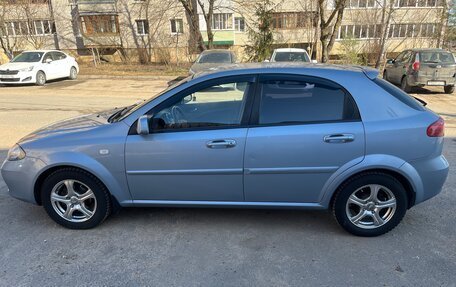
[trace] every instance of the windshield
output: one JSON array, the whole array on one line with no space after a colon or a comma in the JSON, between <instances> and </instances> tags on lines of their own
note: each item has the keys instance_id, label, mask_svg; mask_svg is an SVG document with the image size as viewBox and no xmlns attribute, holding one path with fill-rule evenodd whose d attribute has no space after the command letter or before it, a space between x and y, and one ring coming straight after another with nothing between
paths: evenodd
<instances>
[{"instance_id":1,"label":"windshield","mask_svg":"<svg viewBox=\"0 0 456 287\"><path fill-rule=\"evenodd\" d=\"M39 62L41 59L44 53L42 52L24 52L26 53L22 53L15 57L11 62Z\"/></svg>"},{"instance_id":2,"label":"windshield","mask_svg":"<svg viewBox=\"0 0 456 287\"><path fill-rule=\"evenodd\" d=\"M231 57L230 53L209 53L205 54L202 54L198 60L197 62L200 63L231 63Z\"/></svg>"},{"instance_id":3,"label":"windshield","mask_svg":"<svg viewBox=\"0 0 456 287\"><path fill-rule=\"evenodd\" d=\"M310 61L306 53L302 52L277 52L274 59L277 62L310 62Z\"/></svg>"},{"instance_id":4,"label":"windshield","mask_svg":"<svg viewBox=\"0 0 456 287\"><path fill-rule=\"evenodd\" d=\"M427 63L435 63L454 64L455 60L452 54L448 52L442 51L429 51L425 52L419 52L420 62Z\"/></svg>"},{"instance_id":5,"label":"windshield","mask_svg":"<svg viewBox=\"0 0 456 287\"><path fill-rule=\"evenodd\" d=\"M140 103L130 106L124 108L116 111L116 113L119 112L123 114L118 116L117 116L110 121L111 122L116 122L120 121L124 119L137 110L141 108L148 103L158 97L168 92L189 81L194 76L190 76L174 84L169 86L164 90L155 95L149 99L144 101L145 102Z\"/></svg>"}]
</instances>

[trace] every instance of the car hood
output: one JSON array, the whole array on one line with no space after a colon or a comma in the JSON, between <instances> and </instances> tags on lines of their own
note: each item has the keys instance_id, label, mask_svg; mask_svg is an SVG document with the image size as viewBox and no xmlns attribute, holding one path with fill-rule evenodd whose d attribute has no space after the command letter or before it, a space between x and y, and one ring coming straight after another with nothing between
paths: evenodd
<instances>
[{"instance_id":1,"label":"car hood","mask_svg":"<svg viewBox=\"0 0 456 287\"><path fill-rule=\"evenodd\" d=\"M230 63L194 63L191 67L191 69L190 69L193 73L197 73L207 71L218 68L218 67L223 66L230 65Z\"/></svg>"},{"instance_id":2,"label":"car hood","mask_svg":"<svg viewBox=\"0 0 456 287\"><path fill-rule=\"evenodd\" d=\"M28 68L37 64L39 63L29 63L23 62L13 63L9 62L11 63L5 63L7 64L0 65L0 70L17 70L21 69Z\"/></svg>"},{"instance_id":3,"label":"car hood","mask_svg":"<svg viewBox=\"0 0 456 287\"><path fill-rule=\"evenodd\" d=\"M59 135L72 134L82 132L96 128L103 125L109 124L108 120L108 116L118 109L114 109L106 111L99 113L80 116L68 119L58 122L49 125L41 128L22 138L19 142L19 144L22 144L33 141L43 138L48 137Z\"/></svg>"}]
</instances>

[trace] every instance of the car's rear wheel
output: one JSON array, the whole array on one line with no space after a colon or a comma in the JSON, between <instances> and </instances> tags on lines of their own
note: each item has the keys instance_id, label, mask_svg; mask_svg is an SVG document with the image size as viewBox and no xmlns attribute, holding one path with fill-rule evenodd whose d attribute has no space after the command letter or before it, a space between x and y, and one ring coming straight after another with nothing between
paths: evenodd
<instances>
[{"instance_id":1,"label":"car's rear wheel","mask_svg":"<svg viewBox=\"0 0 456 287\"><path fill-rule=\"evenodd\" d=\"M36 85L42 86L45 85L46 81L46 76L44 72L40 71L38 71L36 75Z\"/></svg>"},{"instance_id":2,"label":"car's rear wheel","mask_svg":"<svg viewBox=\"0 0 456 287\"><path fill-rule=\"evenodd\" d=\"M410 87L407 81L407 77L405 76L404 76L401 81L401 89L406 92L409 93L410 93L412 89L411 85Z\"/></svg>"},{"instance_id":3,"label":"car's rear wheel","mask_svg":"<svg viewBox=\"0 0 456 287\"><path fill-rule=\"evenodd\" d=\"M71 67L70 72L69 79L72 80L76 80L77 78L77 69L75 67Z\"/></svg>"},{"instance_id":4,"label":"car's rear wheel","mask_svg":"<svg viewBox=\"0 0 456 287\"><path fill-rule=\"evenodd\" d=\"M381 235L388 232L398 225L406 213L407 207L407 198L405 189L397 179L390 175L378 172L370 172L356 176L348 181L339 188L333 202L333 213L338 223L347 231L355 235L369 237Z\"/></svg>"},{"instance_id":5,"label":"car's rear wheel","mask_svg":"<svg viewBox=\"0 0 456 287\"><path fill-rule=\"evenodd\" d=\"M110 196L106 188L96 177L89 173L79 169L73 168L64 168L54 172L47 177L42 185L41 194L42 203L49 216L57 223L65 227L73 229L86 229L95 227L104 221L109 215L111 211L111 201Z\"/></svg>"},{"instance_id":6,"label":"car's rear wheel","mask_svg":"<svg viewBox=\"0 0 456 287\"><path fill-rule=\"evenodd\" d=\"M455 90L455 86L453 85L447 85L449 86L444 86L444 92L448 94L452 94Z\"/></svg>"}]
</instances>

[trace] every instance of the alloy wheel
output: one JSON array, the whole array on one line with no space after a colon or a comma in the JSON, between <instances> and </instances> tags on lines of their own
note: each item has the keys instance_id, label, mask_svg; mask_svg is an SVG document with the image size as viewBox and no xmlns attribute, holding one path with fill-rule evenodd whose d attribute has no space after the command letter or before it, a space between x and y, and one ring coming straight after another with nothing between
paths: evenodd
<instances>
[{"instance_id":1,"label":"alloy wheel","mask_svg":"<svg viewBox=\"0 0 456 287\"><path fill-rule=\"evenodd\" d=\"M71 222L84 222L90 219L95 214L97 206L97 200L92 190L85 184L76 180L67 179L59 182L54 186L50 194L51 204L58 215L64 219Z\"/></svg>"},{"instance_id":2,"label":"alloy wheel","mask_svg":"<svg viewBox=\"0 0 456 287\"><path fill-rule=\"evenodd\" d=\"M391 220L395 213L397 204L396 198L391 190L382 185L376 184L370 184L361 187L354 191L349 197L346 204L346 214L351 223L360 228L365 229L373 229L384 225Z\"/></svg>"}]
</instances>

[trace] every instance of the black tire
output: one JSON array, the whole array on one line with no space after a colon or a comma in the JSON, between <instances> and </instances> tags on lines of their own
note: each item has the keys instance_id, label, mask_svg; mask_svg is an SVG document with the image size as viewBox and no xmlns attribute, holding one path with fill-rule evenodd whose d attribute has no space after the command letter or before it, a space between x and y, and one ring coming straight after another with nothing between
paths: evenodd
<instances>
[{"instance_id":1,"label":"black tire","mask_svg":"<svg viewBox=\"0 0 456 287\"><path fill-rule=\"evenodd\" d=\"M46 76L44 72L42 71L38 71L36 75L36 85L40 86L44 86L46 82Z\"/></svg>"},{"instance_id":2,"label":"black tire","mask_svg":"<svg viewBox=\"0 0 456 287\"><path fill-rule=\"evenodd\" d=\"M404 76L401 81L401 88L404 92L409 93L412 91L412 87L408 85L407 80L407 78L408 77Z\"/></svg>"},{"instance_id":3,"label":"black tire","mask_svg":"<svg viewBox=\"0 0 456 287\"><path fill-rule=\"evenodd\" d=\"M390 231L398 225L404 216L407 210L408 202L406 191L402 184L393 176L379 172L366 172L350 179L341 186L339 188L334 198L332 208L333 214L336 220L342 228L354 235L366 237L372 237L384 234ZM348 211L347 205L350 196L357 190L369 184L375 184L384 186L393 194L396 200L396 205L391 217L386 223L377 227L371 227L370 229L366 227L359 227L354 224L347 215Z\"/></svg>"},{"instance_id":4,"label":"black tire","mask_svg":"<svg viewBox=\"0 0 456 287\"><path fill-rule=\"evenodd\" d=\"M77 78L77 71L76 67L72 66L74 67L71 67L70 72L70 74L68 78L71 80L76 80Z\"/></svg>"},{"instance_id":5,"label":"black tire","mask_svg":"<svg viewBox=\"0 0 456 287\"><path fill-rule=\"evenodd\" d=\"M75 168L62 168L49 175L45 180L41 188L41 199L44 208L50 217L57 223L67 228L74 229L89 229L95 227L100 224L110 215L112 208L112 204L110 195L106 187L93 175L85 171ZM85 221L81 222L73 222L62 217L56 210L51 200L52 189L64 180L73 180L84 184L92 191L96 201L95 208L92 216Z\"/></svg>"},{"instance_id":6,"label":"black tire","mask_svg":"<svg viewBox=\"0 0 456 287\"><path fill-rule=\"evenodd\" d=\"M444 86L444 92L447 94L452 94L455 90L455 86L453 85L447 85L449 86Z\"/></svg>"},{"instance_id":7,"label":"black tire","mask_svg":"<svg viewBox=\"0 0 456 287\"><path fill-rule=\"evenodd\" d=\"M388 75L386 69L383 73L383 79L387 81L390 81L388 79Z\"/></svg>"}]
</instances>

